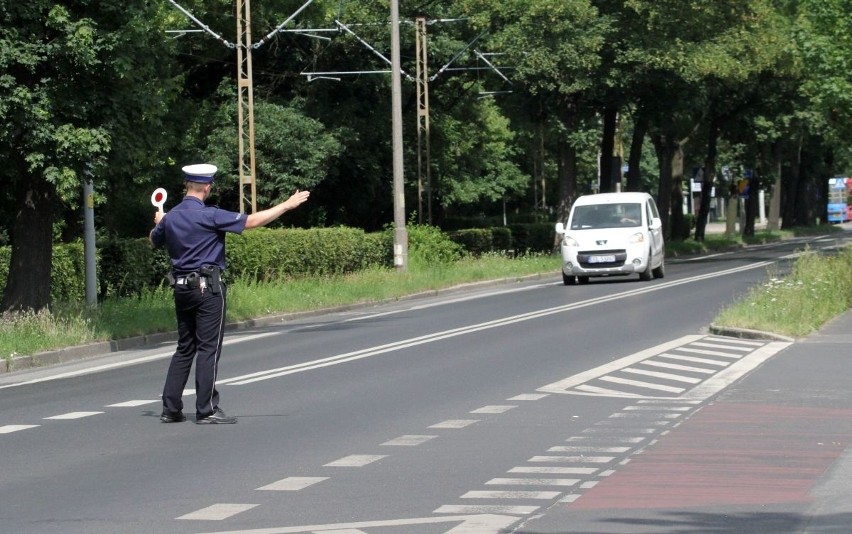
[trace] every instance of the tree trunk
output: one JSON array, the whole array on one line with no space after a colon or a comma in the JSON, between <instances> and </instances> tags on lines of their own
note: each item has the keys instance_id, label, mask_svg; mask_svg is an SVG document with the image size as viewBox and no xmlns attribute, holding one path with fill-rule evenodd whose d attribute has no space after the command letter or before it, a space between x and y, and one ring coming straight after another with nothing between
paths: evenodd
<instances>
[{"instance_id":1,"label":"tree trunk","mask_svg":"<svg viewBox=\"0 0 852 534\"><path fill-rule=\"evenodd\" d=\"M709 220L709 215L712 198L711 196L716 174L717 145L719 130L719 125L717 120L711 120L708 137L707 153L703 171L703 175L700 206L696 222L695 237L696 241L703 241L705 238L707 224Z\"/></svg>"},{"instance_id":2,"label":"tree trunk","mask_svg":"<svg viewBox=\"0 0 852 534\"><path fill-rule=\"evenodd\" d=\"M689 228L683 215L682 203L683 199L682 187L683 175L683 162L684 158L682 146L684 141L676 139L674 135L667 133L656 133L651 136L657 155L660 171L660 180L658 200L658 206L667 237L676 240L682 240L688 237Z\"/></svg>"},{"instance_id":3,"label":"tree trunk","mask_svg":"<svg viewBox=\"0 0 852 534\"><path fill-rule=\"evenodd\" d=\"M801 136L795 148L791 163L790 174L785 189L786 193L783 204L782 223L782 228L786 229L794 227L800 224L799 219L799 204L803 204L804 197L800 199L802 188L800 187L801 177L801 163L802 141Z\"/></svg>"},{"instance_id":4,"label":"tree trunk","mask_svg":"<svg viewBox=\"0 0 852 534\"><path fill-rule=\"evenodd\" d=\"M760 178L760 174L758 170L754 168L750 179L748 196L745 200L745 207L744 222L742 232L742 237L753 237L755 233L755 220L758 214L759 204Z\"/></svg>"},{"instance_id":5,"label":"tree trunk","mask_svg":"<svg viewBox=\"0 0 852 534\"><path fill-rule=\"evenodd\" d=\"M642 191L642 182L640 165L641 161L643 144L648 128L649 121L644 115L640 114L635 120L629 155L626 189L627 191L638 192Z\"/></svg>"},{"instance_id":6,"label":"tree trunk","mask_svg":"<svg viewBox=\"0 0 852 534\"><path fill-rule=\"evenodd\" d=\"M44 180L33 179L29 181L21 180L16 192L16 211L12 237L12 247L9 273L0 308L5 311L40 310L49 305L51 289L52 236L55 190L53 186Z\"/></svg>"},{"instance_id":7,"label":"tree trunk","mask_svg":"<svg viewBox=\"0 0 852 534\"><path fill-rule=\"evenodd\" d=\"M578 195L576 183L577 169L577 156L576 149L565 139L561 139L557 142L558 160L558 191L557 220L562 221L566 221L571 208Z\"/></svg>"},{"instance_id":8,"label":"tree trunk","mask_svg":"<svg viewBox=\"0 0 852 534\"><path fill-rule=\"evenodd\" d=\"M674 142L675 148L672 155L671 165L672 169L671 176L671 236L676 240L683 240L689 237L690 228L684 216L683 209L683 189L684 167L684 156L682 142Z\"/></svg>"},{"instance_id":9,"label":"tree trunk","mask_svg":"<svg viewBox=\"0 0 852 534\"><path fill-rule=\"evenodd\" d=\"M600 162L600 192L615 192L616 190L613 178L614 176L613 162L617 116L617 109L611 106L604 109L603 122L603 131L601 143Z\"/></svg>"},{"instance_id":10,"label":"tree trunk","mask_svg":"<svg viewBox=\"0 0 852 534\"><path fill-rule=\"evenodd\" d=\"M558 169L557 202L557 221L566 221L572 205L577 197L577 171L578 165L576 149L566 136L560 136L557 140ZM571 101L566 99L560 102L559 116L566 132L573 132L576 128L578 118L576 114L575 107Z\"/></svg>"},{"instance_id":11,"label":"tree trunk","mask_svg":"<svg viewBox=\"0 0 852 534\"><path fill-rule=\"evenodd\" d=\"M781 207L782 185L781 177L782 169L782 145L780 141L773 143L773 157L775 169L775 177L770 199L770 205L767 226L767 230L772 231L776 231L780 229L780 213Z\"/></svg>"}]
</instances>

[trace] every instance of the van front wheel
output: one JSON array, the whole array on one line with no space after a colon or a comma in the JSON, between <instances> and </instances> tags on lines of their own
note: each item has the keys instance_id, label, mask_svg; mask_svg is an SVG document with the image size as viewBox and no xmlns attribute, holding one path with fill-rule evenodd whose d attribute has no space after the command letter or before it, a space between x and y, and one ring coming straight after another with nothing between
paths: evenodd
<instances>
[{"instance_id":1,"label":"van front wheel","mask_svg":"<svg viewBox=\"0 0 852 534\"><path fill-rule=\"evenodd\" d=\"M641 281L649 281L653 279L653 274L651 264L651 256L649 252L646 269L638 274Z\"/></svg>"}]
</instances>

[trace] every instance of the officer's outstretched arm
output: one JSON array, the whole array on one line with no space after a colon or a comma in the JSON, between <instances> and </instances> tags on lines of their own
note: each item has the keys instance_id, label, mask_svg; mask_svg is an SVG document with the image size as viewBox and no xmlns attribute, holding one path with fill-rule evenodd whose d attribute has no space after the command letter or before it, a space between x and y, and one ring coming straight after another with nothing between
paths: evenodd
<instances>
[{"instance_id":1,"label":"officer's outstretched arm","mask_svg":"<svg viewBox=\"0 0 852 534\"><path fill-rule=\"evenodd\" d=\"M296 208L308 200L310 193L309 191L297 191L285 201L278 204L270 208L248 215L245 228L250 229L264 226L277 219L286 212Z\"/></svg>"}]
</instances>

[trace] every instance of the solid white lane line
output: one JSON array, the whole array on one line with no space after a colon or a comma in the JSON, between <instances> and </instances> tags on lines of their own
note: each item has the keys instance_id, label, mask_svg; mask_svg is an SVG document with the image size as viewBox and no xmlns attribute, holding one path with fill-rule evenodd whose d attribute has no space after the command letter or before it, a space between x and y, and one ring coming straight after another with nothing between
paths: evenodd
<instances>
[{"instance_id":1,"label":"solid white lane line","mask_svg":"<svg viewBox=\"0 0 852 534\"><path fill-rule=\"evenodd\" d=\"M514 405L492 405L490 406L485 406L469 412L473 414L499 414L504 413L512 409L518 407Z\"/></svg>"},{"instance_id":2,"label":"solid white lane line","mask_svg":"<svg viewBox=\"0 0 852 534\"><path fill-rule=\"evenodd\" d=\"M308 487L328 479L330 477L288 477L286 478L265 486L256 489L259 491L297 491Z\"/></svg>"},{"instance_id":3,"label":"solid white lane line","mask_svg":"<svg viewBox=\"0 0 852 534\"><path fill-rule=\"evenodd\" d=\"M430 426L427 428L444 429L459 429L464 428L475 423L479 422L479 420L447 420Z\"/></svg>"},{"instance_id":4,"label":"solid white lane line","mask_svg":"<svg viewBox=\"0 0 852 534\"><path fill-rule=\"evenodd\" d=\"M115 369L171 357L174 353L174 350L166 352L161 352L151 355L122 361L110 364L101 365L75 371L60 373L44 377L6 385L0 386L0 389L3 389L61 379L86 375L106 370ZM261 334L251 335L225 340L223 346L254 340L278 334L278 332L270 332Z\"/></svg>"},{"instance_id":5,"label":"solid white lane line","mask_svg":"<svg viewBox=\"0 0 852 534\"><path fill-rule=\"evenodd\" d=\"M204 520L217 521L226 519L240 513L251 509L260 505L256 504L245 504L223 503L213 505L203 509L181 516L175 519L182 520Z\"/></svg>"},{"instance_id":6,"label":"solid white lane line","mask_svg":"<svg viewBox=\"0 0 852 534\"><path fill-rule=\"evenodd\" d=\"M0 434L7 434L23 430L39 427L41 425L5 425L0 427Z\"/></svg>"},{"instance_id":7,"label":"solid white lane line","mask_svg":"<svg viewBox=\"0 0 852 534\"><path fill-rule=\"evenodd\" d=\"M387 457L387 455L350 455L324 465L324 467L363 467Z\"/></svg>"},{"instance_id":8,"label":"solid white lane line","mask_svg":"<svg viewBox=\"0 0 852 534\"><path fill-rule=\"evenodd\" d=\"M699 383L704 379L693 377L689 377L673 374L628 367L621 370L622 372L663 379L691 384L695 384Z\"/></svg>"},{"instance_id":9,"label":"solid white lane line","mask_svg":"<svg viewBox=\"0 0 852 534\"><path fill-rule=\"evenodd\" d=\"M439 436L434 435L404 435L381 444L383 446L418 446Z\"/></svg>"},{"instance_id":10,"label":"solid white lane line","mask_svg":"<svg viewBox=\"0 0 852 534\"><path fill-rule=\"evenodd\" d=\"M71 420L83 418L105 413L99 411L97 412L74 412L43 418L46 420Z\"/></svg>"},{"instance_id":11,"label":"solid white lane line","mask_svg":"<svg viewBox=\"0 0 852 534\"><path fill-rule=\"evenodd\" d=\"M580 482L580 479L550 478L495 478L484 483L487 485L502 485L511 486L515 485L522 486L573 486Z\"/></svg>"},{"instance_id":12,"label":"solid white lane line","mask_svg":"<svg viewBox=\"0 0 852 534\"><path fill-rule=\"evenodd\" d=\"M648 293L712 278L768 266L775 262L767 261L711 273L634 289L611 295L594 298L570 304L502 318L407 339L298 364L262 371L218 381L217 384L245 385L259 381L266 380L362 359L455 337L527 321L612 301L618 301L631 296ZM706 336L689 336L692 341Z\"/></svg>"}]
</instances>

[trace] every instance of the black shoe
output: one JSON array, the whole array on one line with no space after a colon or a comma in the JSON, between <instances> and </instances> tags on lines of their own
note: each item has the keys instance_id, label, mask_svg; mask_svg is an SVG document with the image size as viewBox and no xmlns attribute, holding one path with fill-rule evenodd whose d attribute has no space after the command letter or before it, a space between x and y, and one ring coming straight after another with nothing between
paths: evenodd
<instances>
[{"instance_id":1,"label":"black shoe","mask_svg":"<svg viewBox=\"0 0 852 534\"><path fill-rule=\"evenodd\" d=\"M163 423L177 423L186 421L186 417L181 411L175 412L169 412L165 410L161 413L160 421Z\"/></svg>"},{"instance_id":2,"label":"black shoe","mask_svg":"<svg viewBox=\"0 0 852 534\"><path fill-rule=\"evenodd\" d=\"M232 416L227 416L224 411L219 408L216 408L213 414L205 417L196 419L196 424L233 424L237 423L237 418Z\"/></svg>"}]
</instances>

